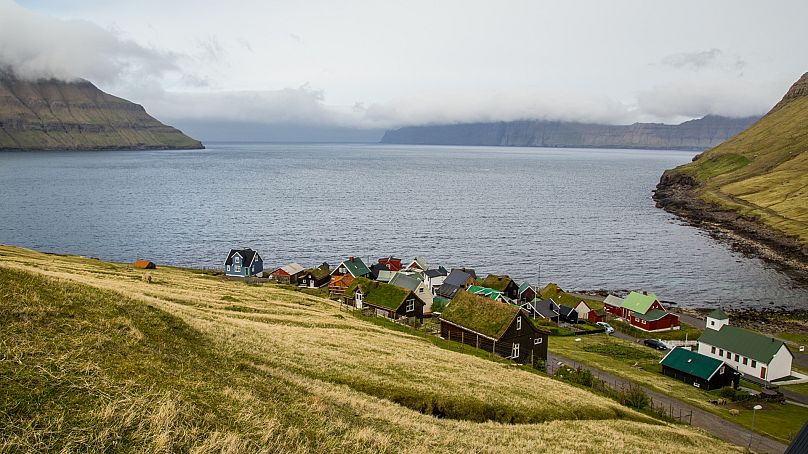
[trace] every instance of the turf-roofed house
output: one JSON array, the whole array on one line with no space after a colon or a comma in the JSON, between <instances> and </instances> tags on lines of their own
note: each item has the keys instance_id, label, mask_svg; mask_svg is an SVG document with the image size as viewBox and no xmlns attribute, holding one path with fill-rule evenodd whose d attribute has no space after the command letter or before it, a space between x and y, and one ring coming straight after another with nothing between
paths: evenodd
<instances>
[{"instance_id":1,"label":"turf-roofed house","mask_svg":"<svg viewBox=\"0 0 808 454\"><path fill-rule=\"evenodd\" d=\"M316 268L310 268L303 271L298 278L298 286L308 288L320 288L328 285L330 278L330 269L329 264L325 262Z\"/></svg>"},{"instance_id":2,"label":"turf-roofed house","mask_svg":"<svg viewBox=\"0 0 808 454\"><path fill-rule=\"evenodd\" d=\"M513 300L517 299L519 295L519 285L507 275L497 275L489 274L485 279L480 282L480 286L489 288L501 292L506 297Z\"/></svg>"},{"instance_id":3,"label":"turf-roofed house","mask_svg":"<svg viewBox=\"0 0 808 454\"><path fill-rule=\"evenodd\" d=\"M667 354L660 362L663 374L685 382L702 389L711 390L729 386L737 387L741 375L733 368L724 363L724 361L706 356L681 347L676 347Z\"/></svg>"},{"instance_id":4,"label":"turf-roofed house","mask_svg":"<svg viewBox=\"0 0 808 454\"><path fill-rule=\"evenodd\" d=\"M548 336L546 332L540 330L531 322L530 317L524 310L514 305L498 302L486 297L460 290L440 316L440 331L443 338L473 346L519 363L527 363L534 364L547 359L547 346Z\"/></svg>"},{"instance_id":5,"label":"turf-roofed house","mask_svg":"<svg viewBox=\"0 0 808 454\"><path fill-rule=\"evenodd\" d=\"M250 248L245 248L241 249L231 249L224 263L225 271L225 275L233 277L240 277L261 276L263 272L263 261L259 254Z\"/></svg>"},{"instance_id":6,"label":"turf-roofed house","mask_svg":"<svg viewBox=\"0 0 808 454\"><path fill-rule=\"evenodd\" d=\"M395 320L406 319L417 319L423 322L424 303L410 290L383 282L374 281L363 277L357 277L345 291L343 296L349 305L361 310L370 310L376 315Z\"/></svg>"}]
</instances>

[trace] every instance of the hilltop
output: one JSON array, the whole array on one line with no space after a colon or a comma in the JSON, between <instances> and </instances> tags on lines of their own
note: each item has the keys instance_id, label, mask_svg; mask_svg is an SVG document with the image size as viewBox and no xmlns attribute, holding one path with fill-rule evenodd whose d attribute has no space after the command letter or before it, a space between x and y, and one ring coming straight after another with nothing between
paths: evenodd
<instances>
[{"instance_id":1,"label":"hilltop","mask_svg":"<svg viewBox=\"0 0 808 454\"><path fill-rule=\"evenodd\" d=\"M740 134L694 158L694 162L666 171L663 175L654 196L661 207L695 221L715 223L753 241L755 250L798 269L808 270L808 72L791 87L781 101L766 115Z\"/></svg>"},{"instance_id":2,"label":"hilltop","mask_svg":"<svg viewBox=\"0 0 808 454\"><path fill-rule=\"evenodd\" d=\"M204 148L200 142L185 135L175 128L165 125L149 115L142 106L103 92L87 80L67 82L54 79L26 80L17 78L6 71L0 71L0 150L99 150L122 149L195 149Z\"/></svg>"},{"instance_id":3,"label":"hilltop","mask_svg":"<svg viewBox=\"0 0 808 454\"><path fill-rule=\"evenodd\" d=\"M758 117L734 118L710 115L676 125L656 123L637 123L629 125L614 125L538 120L530 120L506 122L413 126L387 131L381 140L382 143L443 145L500 146L614 148L702 150L718 144L740 132L755 121Z\"/></svg>"},{"instance_id":4,"label":"hilltop","mask_svg":"<svg viewBox=\"0 0 808 454\"><path fill-rule=\"evenodd\" d=\"M206 272L163 267L145 272L126 265L76 257L43 254L19 248L0 246L0 342L5 360L0 362L0 431L4 434L0 451L41 451L348 452L704 452L742 452L689 426L666 423L634 411L614 401L514 365L445 349L423 337L390 329L349 313L333 302L296 291L226 279Z\"/></svg>"}]
</instances>

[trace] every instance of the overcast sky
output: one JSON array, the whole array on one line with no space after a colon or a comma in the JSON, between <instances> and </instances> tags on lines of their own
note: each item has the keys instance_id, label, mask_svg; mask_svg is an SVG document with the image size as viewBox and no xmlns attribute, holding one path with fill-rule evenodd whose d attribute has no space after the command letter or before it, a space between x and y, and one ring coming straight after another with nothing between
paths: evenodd
<instances>
[{"instance_id":1,"label":"overcast sky","mask_svg":"<svg viewBox=\"0 0 808 454\"><path fill-rule=\"evenodd\" d=\"M553 1L285 1L130 1L0 0L0 60L26 76L86 77L105 90L143 104L150 113L165 121L208 121L384 128L410 124L539 118L620 123L639 121L677 122L709 114L741 116L765 113L808 67L808 1Z\"/></svg>"}]
</instances>

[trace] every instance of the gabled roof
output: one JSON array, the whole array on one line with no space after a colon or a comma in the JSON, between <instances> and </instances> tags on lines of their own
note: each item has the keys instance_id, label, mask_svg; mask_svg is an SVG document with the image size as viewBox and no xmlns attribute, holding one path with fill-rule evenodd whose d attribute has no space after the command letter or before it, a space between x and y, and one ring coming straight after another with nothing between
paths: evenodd
<instances>
[{"instance_id":1,"label":"gabled roof","mask_svg":"<svg viewBox=\"0 0 808 454\"><path fill-rule=\"evenodd\" d=\"M376 280L380 281L381 282L390 282L391 279L396 275L396 271L384 270L377 271L378 272Z\"/></svg>"},{"instance_id":2,"label":"gabled roof","mask_svg":"<svg viewBox=\"0 0 808 454\"><path fill-rule=\"evenodd\" d=\"M549 299L542 299L540 300L534 300L533 305L536 312L543 318L550 319L558 317L557 305Z\"/></svg>"},{"instance_id":3,"label":"gabled roof","mask_svg":"<svg viewBox=\"0 0 808 454\"><path fill-rule=\"evenodd\" d=\"M558 311L563 317L567 317L571 316L574 312L577 316L577 312L573 308L565 305L558 305Z\"/></svg>"},{"instance_id":4,"label":"gabled roof","mask_svg":"<svg viewBox=\"0 0 808 454\"><path fill-rule=\"evenodd\" d=\"M729 318L727 314L719 308L717 308L707 314L707 318L708 317L718 320L728 320Z\"/></svg>"},{"instance_id":5,"label":"gabled roof","mask_svg":"<svg viewBox=\"0 0 808 454\"><path fill-rule=\"evenodd\" d=\"M751 331L729 325L723 325L720 330L706 329L698 340L701 343L720 348L768 364L784 344L782 341Z\"/></svg>"},{"instance_id":6,"label":"gabled roof","mask_svg":"<svg viewBox=\"0 0 808 454\"><path fill-rule=\"evenodd\" d=\"M421 257L415 257L413 261L408 264L407 268L415 266L421 269L421 270L425 270L428 269L428 265L426 261Z\"/></svg>"},{"instance_id":7,"label":"gabled roof","mask_svg":"<svg viewBox=\"0 0 808 454\"><path fill-rule=\"evenodd\" d=\"M723 361L697 353L681 347L675 347L659 362L661 364L697 377L708 380L724 365Z\"/></svg>"},{"instance_id":8,"label":"gabled roof","mask_svg":"<svg viewBox=\"0 0 808 454\"><path fill-rule=\"evenodd\" d=\"M636 317L646 321L655 321L660 319L664 317L669 314L669 312L657 309L653 309L644 314L635 314L635 318Z\"/></svg>"},{"instance_id":9,"label":"gabled roof","mask_svg":"<svg viewBox=\"0 0 808 454\"><path fill-rule=\"evenodd\" d=\"M493 300L500 300L504 298L502 292L489 288L475 285L471 285L467 290L470 294L471 293L489 298Z\"/></svg>"},{"instance_id":10,"label":"gabled roof","mask_svg":"<svg viewBox=\"0 0 808 454\"><path fill-rule=\"evenodd\" d=\"M436 291L436 294L442 297L449 299L453 298L457 292L461 287L444 282L444 283L440 285Z\"/></svg>"},{"instance_id":11,"label":"gabled roof","mask_svg":"<svg viewBox=\"0 0 808 454\"><path fill-rule=\"evenodd\" d=\"M324 264L319 267L315 268L311 268L304 270L304 274L310 274L316 279L321 279L329 275L330 271L329 267L325 264Z\"/></svg>"},{"instance_id":12,"label":"gabled roof","mask_svg":"<svg viewBox=\"0 0 808 454\"><path fill-rule=\"evenodd\" d=\"M609 294L604 300L604 304L616 307L622 307L623 301L624 300L616 296Z\"/></svg>"},{"instance_id":13,"label":"gabled roof","mask_svg":"<svg viewBox=\"0 0 808 454\"><path fill-rule=\"evenodd\" d=\"M385 308L393 310L397 310L406 300L410 296L412 292L397 286L381 282L373 281L363 277L357 277L344 292L345 297L354 297L356 289L361 289L364 296L363 301L371 305Z\"/></svg>"},{"instance_id":14,"label":"gabled roof","mask_svg":"<svg viewBox=\"0 0 808 454\"><path fill-rule=\"evenodd\" d=\"M574 306L576 309L583 304L590 312L593 309L583 300L581 300Z\"/></svg>"},{"instance_id":15,"label":"gabled roof","mask_svg":"<svg viewBox=\"0 0 808 454\"><path fill-rule=\"evenodd\" d=\"M449 284L455 286L462 286L469 277L473 277L468 273L459 269L452 269L452 270L444 281L444 285Z\"/></svg>"},{"instance_id":16,"label":"gabled roof","mask_svg":"<svg viewBox=\"0 0 808 454\"><path fill-rule=\"evenodd\" d=\"M398 272L390 279L389 284L397 286L406 289L410 291L415 291L422 282L412 276Z\"/></svg>"},{"instance_id":17,"label":"gabled roof","mask_svg":"<svg viewBox=\"0 0 808 454\"><path fill-rule=\"evenodd\" d=\"M258 255L257 252L249 248L245 248L241 249L230 249L230 251L225 262L225 265L231 265L233 262L233 256L237 253L241 256L242 260L242 265L249 266L252 262L254 258ZM260 255L258 258L260 259Z\"/></svg>"},{"instance_id":18,"label":"gabled roof","mask_svg":"<svg viewBox=\"0 0 808 454\"><path fill-rule=\"evenodd\" d=\"M441 315L441 319L491 338L498 339L504 335L513 320L521 311L519 307L495 301L478 295L474 295L465 291L460 291Z\"/></svg>"},{"instance_id":19,"label":"gabled roof","mask_svg":"<svg viewBox=\"0 0 808 454\"><path fill-rule=\"evenodd\" d=\"M797 434L792 440L784 454L803 454L808 452L808 421L806 421L800 430Z\"/></svg>"},{"instance_id":20,"label":"gabled roof","mask_svg":"<svg viewBox=\"0 0 808 454\"><path fill-rule=\"evenodd\" d=\"M501 292L505 290L508 285L513 281L508 275L497 275L489 274L480 284L481 286L490 288Z\"/></svg>"},{"instance_id":21,"label":"gabled roof","mask_svg":"<svg viewBox=\"0 0 808 454\"><path fill-rule=\"evenodd\" d=\"M303 272L304 268L300 264L296 263L291 263L280 267L273 271L273 273L276 271L281 270L291 276Z\"/></svg>"},{"instance_id":22,"label":"gabled roof","mask_svg":"<svg viewBox=\"0 0 808 454\"><path fill-rule=\"evenodd\" d=\"M352 276L357 277L364 276L370 274L370 270L359 257L350 257L342 262L341 265L344 265L348 271ZM339 264L334 270L335 271L339 268Z\"/></svg>"},{"instance_id":23,"label":"gabled roof","mask_svg":"<svg viewBox=\"0 0 808 454\"><path fill-rule=\"evenodd\" d=\"M520 285L519 284L518 295L520 295L520 297L523 293L529 289L534 290L535 293L535 289L527 282L525 282Z\"/></svg>"},{"instance_id":24,"label":"gabled roof","mask_svg":"<svg viewBox=\"0 0 808 454\"><path fill-rule=\"evenodd\" d=\"M432 278L440 276L447 276L448 273L445 268L441 267L437 268L439 269L430 269L425 271L426 276Z\"/></svg>"},{"instance_id":25,"label":"gabled roof","mask_svg":"<svg viewBox=\"0 0 808 454\"><path fill-rule=\"evenodd\" d=\"M644 315L650 308L653 303L658 300L655 294L649 292L647 295L637 292L632 292L623 300L622 307L624 308Z\"/></svg>"}]
</instances>

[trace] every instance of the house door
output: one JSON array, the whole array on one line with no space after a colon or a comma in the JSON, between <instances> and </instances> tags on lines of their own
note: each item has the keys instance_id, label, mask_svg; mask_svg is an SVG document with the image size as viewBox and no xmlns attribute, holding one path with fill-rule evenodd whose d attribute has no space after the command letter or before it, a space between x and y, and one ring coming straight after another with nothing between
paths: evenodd
<instances>
[{"instance_id":1,"label":"house door","mask_svg":"<svg viewBox=\"0 0 808 454\"><path fill-rule=\"evenodd\" d=\"M761 366L763 367L761 367L760 377L761 379L765 379L766 377L766 367Z\"/></svg>"},{"instance_id":2,"label":"house door","mask_svg":"<svg viewBox=\"0 0 808 454\"><path fill-rule=\"evenodd\" d=\"M315 283L313 279L309 281L309 288L313 288L315 287Z\"/></svg>"}]
</instances>

